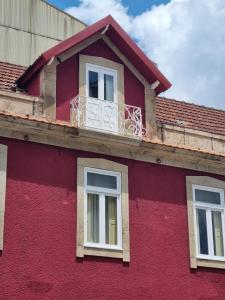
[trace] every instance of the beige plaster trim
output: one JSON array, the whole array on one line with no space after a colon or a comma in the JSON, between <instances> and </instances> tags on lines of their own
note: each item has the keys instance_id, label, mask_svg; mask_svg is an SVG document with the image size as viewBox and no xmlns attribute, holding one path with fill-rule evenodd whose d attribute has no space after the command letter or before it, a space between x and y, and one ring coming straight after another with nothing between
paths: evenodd
<instances>
[{"instance_id":1,"label":"beige plaster trim","mask_svg":"<svg viewBox=\"0 0 225 300\"><path fill-rule=\"evenodd\" d=\"M200 267L216 268L219 269L225 269L225 262L221 261L208 260L198 259L197 262L197 266Z\"/></svg>"},{"instance_id":2,"label":"beige plaster trim","mask_svg":"<svg viewBox=\"0 0 225 300\"><path fill-rule=\"evenodd\" d=\"M14 92L9 92L1 90L0 91L0 99L3 96L5 99L6 97L10 100L21 102L36 102L43 103L43 100L38 97L30 96L31 95L22 94Z\"/></svg>"},{"instance_id":3,"label":"beige plaster trim","mask_svg":"<svg viewBox=\"0 0 225 300\"><path fill-rule=\"evenodd\" d=\"M55 57L51 63L51 64L46 64L40 74L41 90L41 95L44 99L43 109L44 115L53 120L57 119L56 118L56 85L57 75L56 77L57 72L56 67L57 69L58 62Z\"/></svg>"},{"instance_id":4,"label":"beige plaster trim","mask_svg":"<svg viewBox=\"0 0 225 300\"><path fill-rule=\"evenodd\" d=\"M33 117L25 117L9 114L0 114L0 136L19 140L23 140L66 148L92 152L117 157L121 157L139 161L195 170L215 174L224 175L225 161L225 155L215 152L204 151L189 147L179 147L178 145L156 142L148 142L127 137L118 136L86 129L78 129L65 122L50 122L45 119L40 119Z\"/></svg>"},{"instance_id":5,"label":"beige plaster trim","mask_svg":"<svg viewBox=\"0 0 225 300\"><path fill-rule=\"evenodd\" d=\"M6 182L7 164L7 146L1 144L0 147L0 250L3 250L3 245L4 227L4 222L5 204L5 200L6 186Z\"/></svg>"},{"instance_id":6,"label":"beige plaster trim","mask_svg":"<svg viewBox=\"0 0 225 300\"><path fill-rule=\"evenodd\" d=\"M158 128L158 138L165 143L170 143L182 147L182 146L194 148L201 150L204 150L210 152L215 152L225 154L225 135L211 133L194 129L192 129L185 127L181 127L170 125L161 124Z\"/></svg>"},{"instance_id":7,"label":"beige plaster trim","mask_svg":"<svg viewBox=\"0 0 225 300\"><path fill-rule=\"evenodd\" d=\"M68 50L61 54L59 57L62 62L66 60L72 56L76 54L85 48L94 43L100 39L102 38L102 37L101 33L97 33L95 34L89 38Z\"/></svg>"},{"instance_id":8,"label":"beige plaster trim","mask_svg":"<svg viewBox=\"0 0 225 300\"><path fill-rule=\"evenodd\" d=\"M124 67L123 65L107 59L100 57L84 55L79 54L79 95L82 96L87 96L86 93L86 85L87 87L86 78L86 64L91 64L96 65L102 67L109 68L114 70L117 71L117 89L118 103L122 105L125 103L124 96Z\"/></svg>"},{"instance_id":9,"label":"beige plaster trim","mask_svg":"<svg viewBox=\"0 0 225 300\"><path fill-rule=\"evenodd\" d=\"M8 92L0 91L0 111L3 112L14 113L24 115L38 115L42 114L43 100L37 97L34 97L23 94Z\"/></svg>"},{"instance_id":10,"label":"beige plaster trim","mask_svg":"<svg viewBox=\"0 0 225 300\"><path fill-rule=\"evenodd\" d=\"M218 268L225 269L225 262L219 261L201 259L197 258L196 249L196 240L194 222L194 218L193 195L193 191L192 186L195 185L199 185L203 186L223 189L225 193L225 182L217 179L206 176L187 176L186 178L186 182L187 204L188 219L189 239L189 243L190 263L190 267L193 268L197 268L198 266L205 267Z\"/></svg>"},{"instance_id":11,"label":"beige plaster trim","mask_svg":"<svg viewBox=\"0 0 225 300\"><path fill-rule=\"evenodd\" d=\"M90 158L78 158L77 161L77 242L76 249L77 257L83 257L86 255L101 256L108 257L121 258L128 263L130 260L130 253L129 230L129 205L128 182L128 168L127 166L104 159ZM102 249L90 248L84 247L84 168L86 167L95 168L117 172L121 172L121 187L122 209L122 239L123 243L122 245L123 249L122 251L106 249Z\"/></svg>"},{"instance_id":12,"label":"beige plaster trim","mask_svg":"<svg viewBox=\"0 0 225 300\"><path fill-rule=\"evenodd\" d=\"M165 124L160 121L158 126L166 129L176 131L183 132L195 135L200 136L206 137L213 138L221 140L225 140L225 135L223 135L212 133L209 132L196 129L189 128L184 126L184 127L173 125Z\"/></svg>"},{"instance_id":13,"label":"beige plaster trim","mask_svg":"<svg viewBox=\"0 0 225 300\"><path fill-rule=\"evenodd\" d=\"M149 86L145 86L145 114L146 138L149 140L157 140L157 132L156 113L156 108L155 104L156 96L155 91L149 88Z\"/></svg>"}]
</instances>

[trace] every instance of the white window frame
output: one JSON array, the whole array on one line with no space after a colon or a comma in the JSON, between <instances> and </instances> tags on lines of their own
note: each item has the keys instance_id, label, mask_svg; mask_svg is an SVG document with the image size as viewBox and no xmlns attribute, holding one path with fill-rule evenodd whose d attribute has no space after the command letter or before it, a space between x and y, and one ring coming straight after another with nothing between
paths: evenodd
<instances>
[{"instance_id":1,"label":"white window frame","mask_svg":"<svg viewBox=\"0 0 225 300\"><path fill-rule=\"evenodd\" d=\"M98 97L97 99L104 101L108 101L112 103L118 103L117 88L117 70L88 63L86 63L86 96L90 98L89 95L89 71L92 71L98 73L98 78L99 82L98 87ZM113 76L114 80L114 99L113 101L105 100L104 99L104 74Z\"/></svg>"},{"instance_id":2,"label":"white window frame","mask_svg":"<svg viewBox=\"0 0 225 300\"><path fill-rule=\"evenodd\" d=\"M77 195L75 205L75 210L77 215L76 230L76 256L80 258L84 258L86 256L90 256L107 257L121 259L125 262L130 262L130 250L129 217L129 196L128 173L128 166L117 162L101 158L84 158L78 157L77 160ZM94 247L85 247L84 233L85 231L84 226L85 222L84 220L85 212L84 214L85 198L85 168L98 169L106 171L114 172L121 175L121 182L120 186L121 190L121 217L122 239L121 238L122 245L122 250L114 249L106 249Z\"/></svg>"},{"instance_id":3,"label":"white window frame","mask_svg":"<svg viewBox=\"0 0 225 300\"><path fill-rule=\"evenodd\" d=\"M212 227L212 211L217 211L221 212L222 229L223 237L223 248L225 252L225 226L224 217L225 213L224 196L224 190L220 188L216 188L207 186L196 185L192 185L193 199L193 205L194 213L193 211L194 219L195 235L195 239L197 258L202 259L210 260L225 261L225 255L223 256L218 256L214 255L213 230ZM208 255L200 253L200 242L198 238L199 234L198 230L197 215L197 209L202 209L206 211L206 222L207 230L208 250L209 254ZM221 204L209 204L211 203L200 202L196 201L195 194L195 190L200 190L207 191L216 192L220 194L220 198Z\"/></svg>"},{"instance_id":4,"label":"white window frame","mask_svg":"<svg viewBox=\"0 0 225 300\"><path fill-rule=\"evenodd\" d=\"M84 192L85 192L84 199L84 246L87 247L95 248L108 249L123 250L122 245L122 224L121 201L121 173L105 170L87 167L83 169L85 173ZM100 243L93 243L87 242L87 193L99 194L99 237ZM117 198L117 245L111 245L105 243L105 196L113 196ZM99 187L88 186L87 181L87 173L93 173L103 175L108 175L116 177L117 183L117 189L111 189Z\"/></svg>"}]
</instances>

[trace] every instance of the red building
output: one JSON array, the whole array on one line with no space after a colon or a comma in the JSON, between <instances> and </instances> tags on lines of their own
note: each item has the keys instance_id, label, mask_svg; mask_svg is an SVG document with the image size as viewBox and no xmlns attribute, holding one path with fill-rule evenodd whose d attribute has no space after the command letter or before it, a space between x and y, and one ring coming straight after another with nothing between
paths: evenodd
<instances>
[{"instance_id":1,"label":"red building","mask_svg":"<svg viewBox=\"0 0 225 300\"><path fill-rule=\"evenodd\" d=\"M0 265L0 299L186 299L225 299L225 229L224 225L225 155L225 112L192 104L164 98L157 95L171 87L169 82L115 21L108 16L42 54L28 69L0 62L0 186L0 244L1 248Z\"/></svg>"}]
</instances>

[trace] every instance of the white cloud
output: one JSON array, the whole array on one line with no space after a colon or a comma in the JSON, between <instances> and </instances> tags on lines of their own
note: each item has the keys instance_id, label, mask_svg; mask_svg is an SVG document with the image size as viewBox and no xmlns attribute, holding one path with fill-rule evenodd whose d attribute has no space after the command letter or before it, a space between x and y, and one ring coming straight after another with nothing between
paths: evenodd
<instances>
[{"instance_id":1,"label":"white cloud","mask_svg":"<svg viewBox=\"0 0 225 300\"><path fill-rule=\"evenodd\" d=\"M102 1L90 0L81 0L79 7L72 7L67 9L68 12L85 22L89 24L110 14L114 17L139 45L152 60L158 63L159 68L172 83L173 87L165 94L170 97L225 109L225 86L224 82L225 74L225 28L224 24L225 16L225 0L171 0L168 4L164 5L154 6L143 13L134 17L128 14L128 9L122 5L121 0L106 0Z\"/></svg>"},{"instance_id":2,"label":"white cloud","mask_svg":"<svg viewBox=\"0 0 225 300\"><path fill-rule=\"evenodd\" d=\"M128 14L128 8L123 6L120 0L102 0L98 1L94 0L81 0L79 6L77 7L70 7L66 9L67 12L79 19L88 24L91 24L100 19L105 17L110 14L121 24L125 30L129 32L131 30L132 26L131 22L131 18Z\"/></svg>"}]
</instances>

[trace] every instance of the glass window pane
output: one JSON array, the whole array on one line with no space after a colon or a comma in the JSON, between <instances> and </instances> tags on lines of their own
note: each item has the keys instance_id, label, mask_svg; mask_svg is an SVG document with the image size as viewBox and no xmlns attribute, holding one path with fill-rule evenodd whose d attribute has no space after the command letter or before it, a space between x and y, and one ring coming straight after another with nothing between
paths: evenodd
<instances>
[{"instance_id":1,"label":"glass window pane","mask_svg":"<svg viewBox=\"0 0 225 300\"><path fill-rule=\"evenodd\" d=\"M93 186L106 188L111 189L117 189L117 177L115 176L107 175L92 173L88 172L87 175L87 183L89 186Z\"/></svg>"},{"instance_id":2,"label":"glass window pane","mask_svg":"<svg viewBox=\"0 0 225 300\"><path fill-rule=\"evenodd\" d=\"M97 72L89 71L89 97L98 98L98 74Z\"/></svg>"},{"instance_id":3,"label":"glass window pane","mask_svg":"<svg viewBox=\"0 0 225 300\"><path fill-rule=\"evenodd\" d=\"M201 209L197 209L197 217L198 231L199 249L200 247L199 252L201 254L208 254L208 241L207 232L206 215L206 210Z\"/></svg>"},{"instance_id":4,"label":"glass window pane","mask_svg":"<svg viewBox=\"0 0 225 300\"><path fill-rule=\"evenodd\" d=\"M95 194L92 194L88 193L87 198L87 242L98 243L99 243L99 195Z\"/></svg>"},{"instance_id":5,"label":"glass window pane","mask_svg":"<svg viewBox=\"0 0 225 300\"><path fill-rule=\"evenodd\" d=\"M104 74L104 100L113 101L114 101L114 77L111 75Z\"/></svg>"},{"instance_id":6,"label":"glass window pane","mask_svg":"<svg viewBox=\"0 0 225 300\"><path fill-rule=\"evenodd\" d=\"M107 196L105 198L105 218L106 232L105 230L106 244L118 245L117 244L117 197Z\"/></svg>"},{"instance_id":7,"label":"glass window pane","mask_svg":"<svg viewBox=\"0 0 225 300\"><path fill-rule=\"evenodd\" d=\"M214 251L214 255L219 256L224 256L223 239L222 221L221 216L221 212L216 211L212 211L212 223L213 233Z\"/></svg>"},{"instance_id":8,"label":"glass window pane","mask_svg":"<svg viewBox=\"0 0 225 300\"><path fill-rule=\"evenodd\" d=\"M199 202L209 203L210 204L221 204L220 195L220 193L211 191L207 191L198 189L195 189L195 200Z\"/></svg>"}]
</instances>

